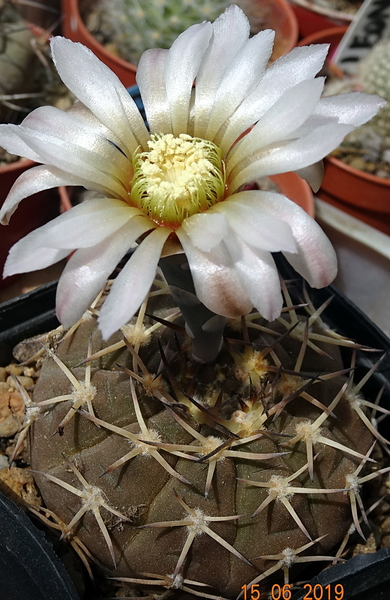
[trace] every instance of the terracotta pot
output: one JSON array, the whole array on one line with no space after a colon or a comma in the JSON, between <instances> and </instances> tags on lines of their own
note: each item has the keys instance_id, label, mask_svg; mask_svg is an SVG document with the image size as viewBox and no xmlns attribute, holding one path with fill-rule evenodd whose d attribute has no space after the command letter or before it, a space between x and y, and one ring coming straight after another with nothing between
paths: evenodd
<instances>
[{"instance_id":1,"label":"terracotta pot","mask_svg":"<svg viewBox=\"0 0 390 600\"><path fill-rule=\"evenodd\" d=\"M329 156L325 160L325 175L318 196L322 199L385 233L390 236L390 179L382 178L351 167L334 157ZM330 57L337 46L346 30L346 26L326 30L310 36L301 41L299 45L306 45L314 43L331 43Z\"/></svg>"},{"instance_id":2,"label":"terracotta pot","mask_svg":"<svg viewBox=\"0 0 390 600\"><path fill-rule=\"evenodd\" d=\"M91 0L62 0L63 20L63 35L71 40L80 42L91 49L119 78L126 87L134 86L136 80L136 66L109 52L95 39L87 29L82 19L83 10L91 4ZM252 0L254 14L258 8L267 11L267 26L276 30L277 34L273 56L274 60L290 51L296 45L298 38L298 24L292 9L285 0Z\"/></svg>"},{"instance_id":3,"label":"terracotta pot","mask_svg":"<svg viewBox=\"0 0 390 600\"><path fill-rule=\"evenodd\" d=\"M295 15L298 21L299 29L299 34L301 38L323 30L337 26L348 26L351 22L354 15L349 13L345 13L340 11L332 10L313 4L313 2L309 0L289 0Z\"/></svg>"}]
</instances>

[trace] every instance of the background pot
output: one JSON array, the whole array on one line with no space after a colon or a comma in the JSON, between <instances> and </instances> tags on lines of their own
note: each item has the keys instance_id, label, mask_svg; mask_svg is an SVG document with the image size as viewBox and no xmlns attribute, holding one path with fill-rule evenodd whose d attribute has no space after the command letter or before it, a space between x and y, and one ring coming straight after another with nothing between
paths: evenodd
<instances>
[{"instance_id":1,"label":"background pot","mask_svg":"<svg viewBox=\"0 0 390 600\"><path fill-rule=\"evenodd\" d=\"M322 199L385 233L390 236L390 179L382 178L356 169L329 155L325 160L325 175L318 196ZM301 41L299 45L306 45L316 43L331 43L330 57L339 43L346 30L346 26L326 30L310 36Z\"/></svg>"},{"instance_id":2,"label":"background pot","mask_svg":"<svg viewBox=\"0 0 390 600\"><path fill-rule=\"evenodd\" d=\"M313 4L310 0L289 0L299 25L299 34L301 38L323 30L337 26L348 26L351 22L354 15L349 13L345 13L340 11L332 10Z\"/></svg>"},{"instance_id":3,"label":"background pot","mask_svg":"<svg viewBox=\"0 0 390 600\"><path fill-rule=\"evenodd\" d=\"M87 29L83 21L82 16L94 0L62 0L63 19L62 26L64 36L74 41L81 42L92 50L119 78L126 87L134 86L136 80L136 66L109 52L95 39ZM275 59L287 53L296 45L298 38L298 24L292 9L285 0L252 0L254 13L258 6L267 10L267 27L275 29L277 33L273 58Z\"/></svg>"}]
</instances>

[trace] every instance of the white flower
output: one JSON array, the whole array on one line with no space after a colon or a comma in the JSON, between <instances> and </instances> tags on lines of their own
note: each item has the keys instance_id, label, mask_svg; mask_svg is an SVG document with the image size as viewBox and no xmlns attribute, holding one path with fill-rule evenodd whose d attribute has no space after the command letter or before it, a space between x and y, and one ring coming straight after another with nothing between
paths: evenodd
<instances>
[{"instance_id":1,"label":"white flower","mask_svg":"<svg viewBox=\"0 0 390 600\"><path fill-rule=\"evenodd\" d=\"M116 279L100 313L100 327L106 339L133 316L151 286L161 253L168 254L173 241L187 256L198 297L212 312L232 318L248 313L254 307L269 321L279 316L282 305L279 280L271 252L280 251L314 288L329 284L336 274L336 257L330 243L317 224L291 201L276 192L242 191L243 185L261 176L295 170L317 189L322 176L321 159L339 144L347 133L373 116L383 103L377 97L356 93L320 100L324 79L315 77L325 61L327 45L296 48L267 69L275 32L266 30L249 39L249 23L240 9L233 4L213 24L206 22L191 27L180 35L169 50L154 49L144 52L139 64L137 77L150 129L149 133L131 97L114 74L83 46L60 37L52 39L52 55L61 78L79 100L67 113L53 107L37 108L19 125L0 125L0 142L8 151L44 163L19 176L0 212L3 223L7 223L21 199L38 191L60 185L80 185L100 192L102 197L84 202L22 239L11 249L4 271L4 276L44 268L74 252L60 278L57 295L57 316L66 328L80 318L126 251L140 243Z\"/></svg>"}]
</instances>

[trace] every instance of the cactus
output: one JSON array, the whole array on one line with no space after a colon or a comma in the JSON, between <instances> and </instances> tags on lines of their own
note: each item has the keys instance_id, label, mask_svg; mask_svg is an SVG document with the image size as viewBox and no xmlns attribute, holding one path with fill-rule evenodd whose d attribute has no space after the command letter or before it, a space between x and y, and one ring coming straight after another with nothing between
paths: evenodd
<instances>
[{"instance_id":1,"label":"cactus","mask_svg":"<svg viewBox=\"0 0 390 600\"><path fill-rule=\"evenodd\" d=\"M65 109L70 108L74 98L60 80L52 62L49 50L48 41L49 35L31 27L20 15L16 6L12 3L0 1L0 123L20 123L27 114L37 107L47 103Z\"/></svg>"},{"instance_id":2,"label":"cactus","mask_svg":"<svg viewBox=\"0 0 390 600\"><path fill-rule=\"evenodd\" d=\"M220 0L213 2L206 0L162 0L154 2L145 2L141 0L101 0L103 27L115 32L116 41L120 54L131 62L137 64L142 53L149 48L156 47L169 48L178 35L188 27L203 20L214 20L231 3L226 0Z\"/></svg>"},{"instance_id":3,"label":"cactus","mask_svg":"<svg viewBox=\"0 0 390 600\"><path fill-rule=\"evenodd\" d=\"M10 111L10 104L15 98L15 94L19 94L29 92L31 87L31 72L35 57L32 43L33 35L27 26L25 22L19 15L14 6L1 3L0 6L0 119L5 119Z\"/></svg>"},{"instance_id":4,"label":"cactus","mask_svg":"<svg viewBox=\"0 0 390 600\"><path fill-rule=\"evenodd\" d=\"M368 54L359 64L357 71L357 79L364 91L370 93L375 93L387 100L387 104L382 108L370 123L370 126L382 136L386 140L387 145L390 145L390 39L384 39L374 46Z\"/></svg>"},{"instance_id":5,"label":"cactus","mask_svg":"<svg viewBox=\"0 0 390 600\"><path fill-rule=\"evenodd\" d=\"M100 306L95 305L75 327L49 348L33 398L35 410L31 446L31 465L47 508L62 527L63 536L82 545L107 572L131 582L143 580L144 586L159 585L177 591L177 599L192 591L206 598L236 598L246 584L266 587L277 580L274 571L285 571L285 582L294 563L338 560L334 550L347 534L351 524L363 536L361 520L366 519L360 494L360 484L378 474L364 475L376 439L386 443L371 422L366 410L376 406L362 399L360 389L364 382L356 383L341 359L340 347L355 349L355 344L328 329L306 297L306 307L298 313L285 286L284 291L288 312L271 324L255 313L228 323L223 348L215 361L202 365L191 359L191 338L186 334L181 315L160 278L137 316L108 341L103 343L94 318Z\"/></svg>"},{"instance_id":6,"label":"cactus","mask_svg":"<svg viewBox=\"0 0 390 600\"><path fill-rule=\"evenodd\" d=\"M178 35L190 26L205 20L213 20L231 4L230 0L161 0L150 2L143 0L101 0L99 8L99 25L95 23L96 15L92 14L86 17L87 25L99 38L99 34L110 45L113 39L115 43L115 51L119 53L121 57L137 65L142 52L153 47L169 48ZM263 9L250 0L241 0L235 3L240 6L249 18L252 33L256 33L267 26L267 8Z\"/></svg>"}]
</instances>

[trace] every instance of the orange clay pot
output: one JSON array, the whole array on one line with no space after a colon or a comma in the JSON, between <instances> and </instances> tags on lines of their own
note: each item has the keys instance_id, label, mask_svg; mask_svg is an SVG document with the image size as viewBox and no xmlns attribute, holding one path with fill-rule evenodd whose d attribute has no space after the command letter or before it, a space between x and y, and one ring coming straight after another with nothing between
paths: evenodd
<instances>
[{"instance_id":1,"label":"orange clay pot","mask_svg":"<svg viewBox=\"0 0 390 600\"><path fill-rule=\"evenodd\" d=\"M109 52L96 40L86 28L81 15L91 2L83 0L62 0L63 20L62 25L63 35L71 40L80 42L91 49L99 59L103 61L119 78L126 87L130 87L136 84L136 66ZM298 23L291 7L285 0L253 0L253 12L258 8L267 13L267 27L275 29L276 37L273 60L289 52L296 44L298 40Z\"/></svg>"},{"instance_id":2,"label":"orange clay pot","mask_svg":"<svg viewBox=\"0 0 390 600\"><path fill-rule=\"evenodd\" d=\"M302 38L327 29L338 26L348 26L351 22L354 16L353 14L328 9L324 7L315 5L311 0L289 0L295 15L298 21L300 38Z\"/></svg>"},{"instance_id":3,"label":"orange clay pot","mask_svg":"<svg viewBox=\"0 0 390 600\"><path fill-rule=\"evenodd\" d=\"M325 160L325 175L318 196L329 203L385 233L390 236L390 179L382 178L351 167L334 157L329 156ZM299 45L306 45L316 43L331 43L330 57L346 30L346 26L326 30L310 36L301 41Z\"/></svg>"}]
</instances>

